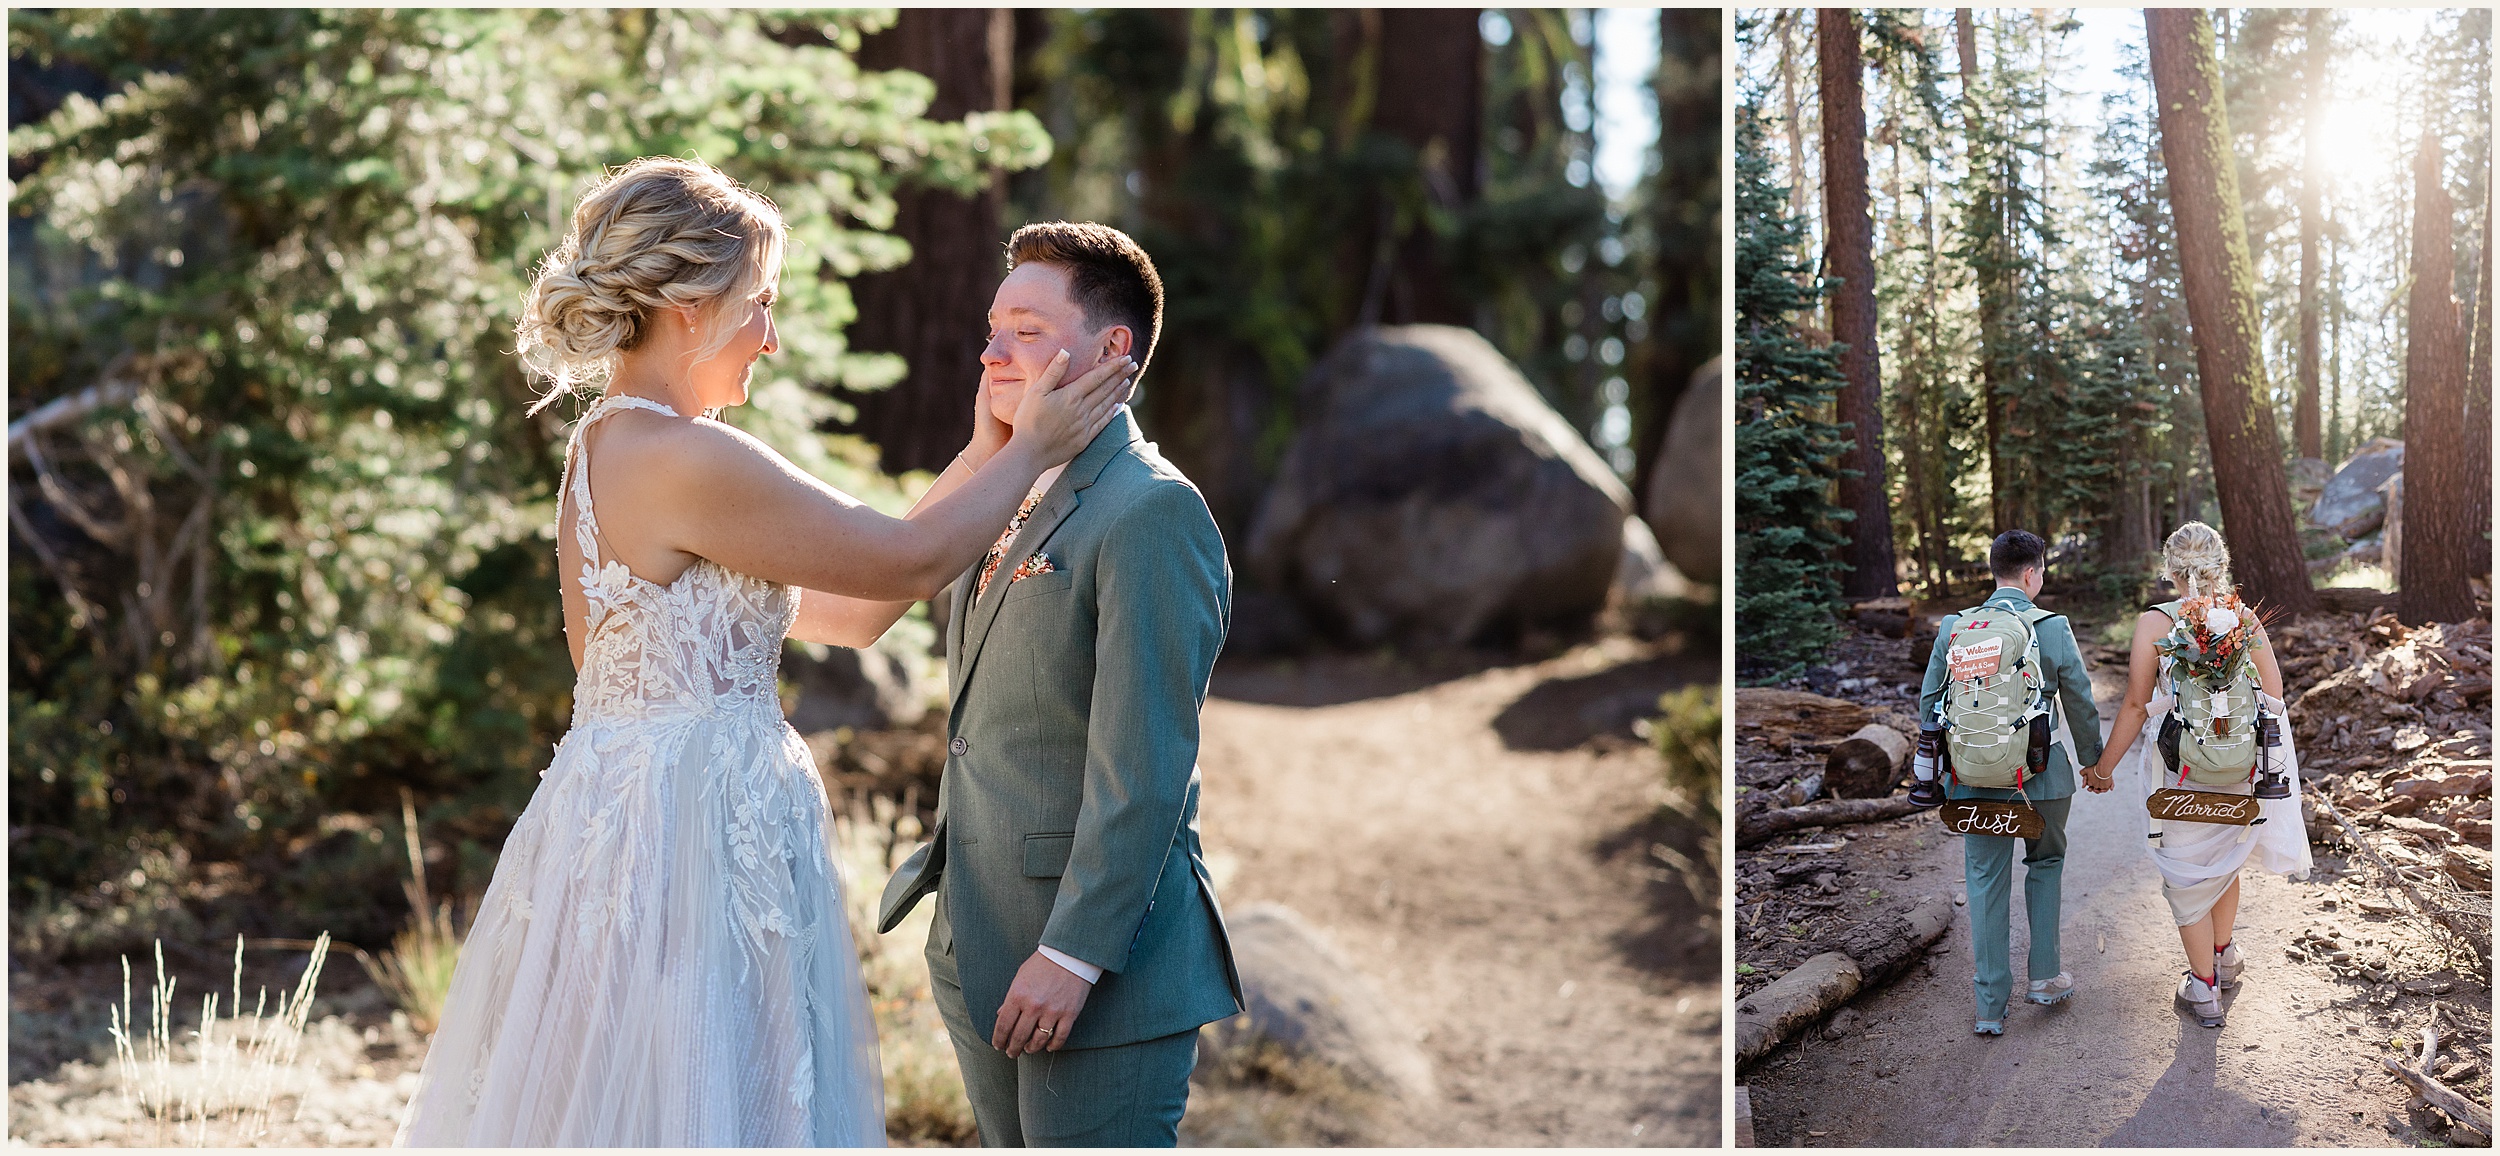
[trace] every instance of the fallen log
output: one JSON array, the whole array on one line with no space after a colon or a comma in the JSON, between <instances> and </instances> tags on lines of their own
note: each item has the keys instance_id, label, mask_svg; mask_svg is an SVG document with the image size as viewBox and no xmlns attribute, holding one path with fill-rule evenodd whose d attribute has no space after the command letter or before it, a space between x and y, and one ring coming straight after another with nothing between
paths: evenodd
<instances>
[{"instance_id":1,"label":"fallen log","mask_svg":"<svg viewBox=\"0 0 2500 1156\"><path fill-rule=\"evenodd\" d=\"M1880 821L1908 815L1918 810L1905 796L1867 799L1841 799L1767 811L1743 817L1738 821L1737 844L1740 848L1752 846L1782 833L1807 827Z\"/></svg>"},{"instance_id":2,"label":"fallen log","mask_svg":"<svg viewBox=\"0 0 2500 1156\"><path fill-rule=\"evenodd\" d=\"M2315 590L2321 609L2343 613L2372 613L2395 605L2397 597L2393 592L2361 587L2322 587Z\"/></svg>"},{"instance_id":3,"label":"fallen log","mask_svg":"<svg viewBox=\"0 0 2500 1156\"><path fill-rule=\"evenodd\" d=\"M1910 740L1899 732L1879 723L1871 723L1858 729L1827 753L1825 783L1836 797L1854 799L1880 798L1892 793L1906 767L1912 745Z\"/></svg>"},{"instance_id":4,"label":"fallen log","mask_svg":"<svg viewBox=\"0 0 2500 1156\"><path fill-rule=\"evenodd\" d=\"M2490 1111L2440 1082L2426 1071L2437 1054L2438 1038L2435 1026L2422 1028L2422 1050L2417 1064L2390 1057L2382 1057L2382 1065L2409 1085L2425 1100L2445 1114L2459 1127L2473 1133L2487 1145L2492 1137L2492 1117ZM2437 1018L2435 1004L2433 1025Z\"/></svg>"},{"instance_id":5,"label":"fallen log","mask_svg":"<svg viewBox=\"0 0 2500 1156\"><path fill-rule=\"evenodd\" d=\"M1922 959L1934 943L1950 928L1955 907L1948 896L1931 895L1924 897L1908 911L1889 918L1868 921L1852 928L1843 938L1841 946L1859 966L1863 990L1871 990L1891 981Z\"/></svg>"},{"instance_id":6,"label":"fallen log","mask_svg":"<svg viewBox=\"0 0 2500 1156\"><path fill-rule=\"evenodd\" d=\"M1800 1032L1864 992L1879 988L1915 965L1950 926L1954 908L1949 898L1930 894L1901 915L1867 921L1851 929L1842 941L1842 950L1818 954L1768 986L1739 1001L1736 1038L1738 1069L1749 1067Z\"/></svg>"},{"instance_id":7,"label":"fallen log","mask_svg":"<svg viewBox=\"0 0 2500 1156\"><path fill-rule=\"evenodd\" d=\"M1827 952L1811 957L1770 985L1739 1001L1736 1037L1737 1065L1740 1070L1754 1064L1798 1031L1849 1000L1863 985L1857 962L1842 952Z\"/></svg>"},{"instance_id":8,"label":"fallen log","mask_svg":"<svg viewBox=\"0 0 2500 1156\"><path fill-rule=\"evenodd\" d=\"M1875 719L1875 711L1862 704L1810 693L1763 688L1739 687L1734 699L1739 741L1750 739L1778 747L1800 738L1828 741L1834 736L1844 736Z\"/></svg>"}]
</instances>

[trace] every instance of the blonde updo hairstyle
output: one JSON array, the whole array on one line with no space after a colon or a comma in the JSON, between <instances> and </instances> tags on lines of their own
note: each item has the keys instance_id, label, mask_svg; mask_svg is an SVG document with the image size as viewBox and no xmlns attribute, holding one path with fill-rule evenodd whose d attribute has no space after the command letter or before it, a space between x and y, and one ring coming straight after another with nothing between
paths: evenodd
<instances>
[{"instance_id":1,"label":"blonde updo hairstyle","mask_svg":"<svg viewBox=\"0 0 2500 1156\"><path fill-rule=\"evenodd\" d=\"M2200 521L2189 521L2168 536L2163 549L2164 568L2181 600L2220 595L2232 589L2229 552L2221 536L2213 527Z\"/></svg>"},{"instance_id":2,"label":"blonde updo hairstyle","mask_svg":"<svg viewBox=\"0 0 2500 1156\"><path fill-rule=\"evenodd\" d=\"M531 415L566 393L599 384L614 374L621 353L634 349L652 332L659 311L688 305L698 308L703 342L689 364L714 355L734 334L719 306L752 297L778 278L787 226L772 202L701 162L654 156L637 160L611 172L582 197L563 242L544 259L524 300L518 327L519 355L529 370L550 382Z\"/></svg>"}]
</instances>

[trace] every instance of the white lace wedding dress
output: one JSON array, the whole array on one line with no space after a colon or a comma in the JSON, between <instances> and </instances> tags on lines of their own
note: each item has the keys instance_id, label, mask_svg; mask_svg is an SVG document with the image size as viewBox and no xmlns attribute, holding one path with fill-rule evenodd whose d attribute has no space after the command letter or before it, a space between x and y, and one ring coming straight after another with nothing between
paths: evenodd
<instances>
[{"instance_id":1,"label":"white lace wedding dress","mask_svg":"<svg viewBox=\"0 0 2500 1156\"><path fill-rule=\"evenodd\" d=\"M879 1053L831 852L829 806L805 745L784 720L777 697L778 656L797 611L796 591L700 561L664 587L601 558L583 439L600 420L626 407L674 413L640 397L604 398L581 421L568 448L565 489L574 509L588 622L571 726L507 842L468 939L398 1142L425 1146L873 1146L885 1143Z\"/></svg>"}]
</instances>

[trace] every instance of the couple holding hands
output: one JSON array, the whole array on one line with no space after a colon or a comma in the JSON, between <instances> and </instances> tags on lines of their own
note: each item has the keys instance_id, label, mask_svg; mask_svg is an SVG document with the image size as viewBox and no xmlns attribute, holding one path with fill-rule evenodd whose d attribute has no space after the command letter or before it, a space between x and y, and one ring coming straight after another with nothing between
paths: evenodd
<instances>
[{"instance_id":1,"label":"couple holding hands","mask_svg":"<svg viewBox=\"0 0 2500 1156\"><path fill-rule=\"evenodd\" d=\"M2170 535L2163 550L2164 573L2179 597L2144 610L2134 625L2126 690L2105 744L2091 682L2069 621L2035 606L2047 566L2047 543L2028 531L2010 530L1993 541L1988 562L1998 589L1981 605L1944 619L1930 657L1919 701L1920 735L1911 800L1942 809L1947 828L1963 836L1975 972L1975 1033L2001 1036L2012 991L2009 937L2011 862L2021 843L2029 946L2027 1000L2052 1006L2074 995L2075 981L2061 963L2059 933L2067 824L2076 788L2110 794L2125 775L2126 798L2144 818L2147 847L2180 937L2186 968L2173 994L2206 1028L2223 1025L2221 991L2238 986L2246 960L2233 940L2241 869L2253 855L2265 870L2303 876L2312 862L2299 810L2297 761L2286 726L2281 673L2257 614L2241 604L2230 579L2228 549L2212 526L2190 521Z\"/></svg>"}]
</instances>

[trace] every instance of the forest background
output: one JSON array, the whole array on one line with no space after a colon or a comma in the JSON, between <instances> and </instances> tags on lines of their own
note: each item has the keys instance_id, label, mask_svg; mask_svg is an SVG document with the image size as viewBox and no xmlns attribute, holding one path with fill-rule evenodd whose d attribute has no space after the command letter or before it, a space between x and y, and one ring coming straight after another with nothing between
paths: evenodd
<instances>
[{"instance_id":1,"label":"forest background","mask_svg":"<svg viewBox=\"0 0 2500 1156\"><path fill-rule=\"evenodd\" d=\"M2250 599L2282 612L2314 609L2313 586L2396 588L2408 623L2473 616L2468 576L2490 572L2489 11L2215 10L2201 44L2180 33L2172 52L2185 69L2204 59L2213 99L2188 103L2156 85L2142 13L2056 9L1742 10L1736 29L1737 583L1740 681L1777 681L1800 670L1837 636L1836 613L1848 601L1981 593L1987 540L2017 526L2049 538L2058 582L2107 602L2145 600L2162 535L2191 518L2223 529ZM2379 437L2407 440L2403 571L2391 574L2302 516L2335 464ZM2192 126L2228 158L2187 175L2172 163ZM2181 208L2220 227L2182 239ZM2199 261L2227 275L2192 284L2183 270ZM2157 91L2195 120L2156 117ZM2190 324L2208 292L2214 321Z\"/></svg>"},{"instance_id":2,"label":"forest background","mask_svg":"<svg viewBox=\"0 0 2500 1156\"><path fill-rule=\"evenodd\" d=\"M1012 224L1064 216L1119 224L1156 255L1169 291L1166 343L1138 405L1144 427L1204 490L1234 552L1297 420L1297 384L1339 337L1366 323L1447 322L1485 335L1640 493L1671 407L1718 348L1718 15L1704 10L1627 26L1662 43L1650 88L1663 126L1634 184L1612 200L1594 179L1597 20L1589 10L972 11L943 12L23 11L10 15L10 945L20 958L95 958L167 941L311 933L384 943L409 915L403 788L426 838L431 895L476 895L570 710L550 539L566 407L531 420L510 327L528 270L601 165L653 153L700 156L776 198L793 226L779 356L761 364L753 402L730 417L846 491L898 512L965 436L981 323Z\"/></svg>"}]
</instances>

